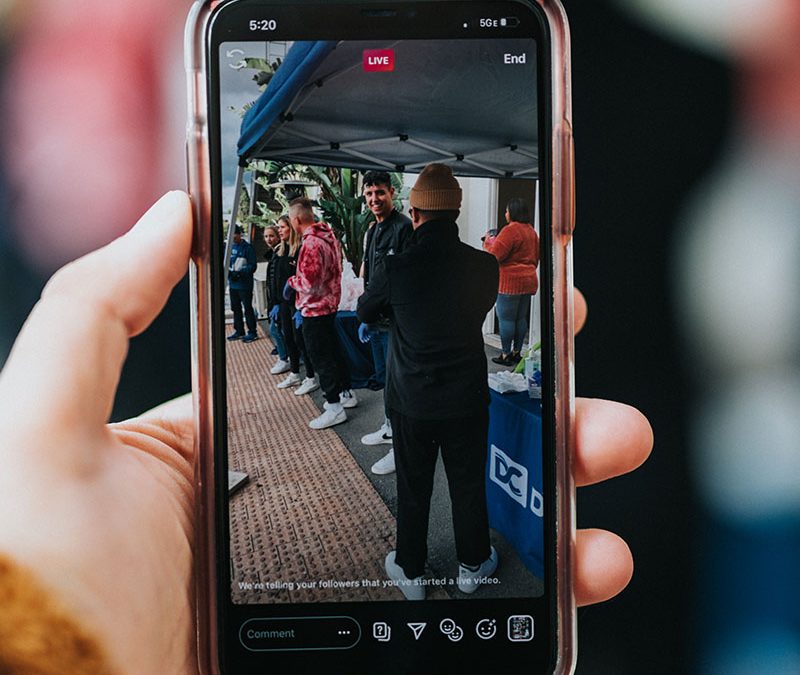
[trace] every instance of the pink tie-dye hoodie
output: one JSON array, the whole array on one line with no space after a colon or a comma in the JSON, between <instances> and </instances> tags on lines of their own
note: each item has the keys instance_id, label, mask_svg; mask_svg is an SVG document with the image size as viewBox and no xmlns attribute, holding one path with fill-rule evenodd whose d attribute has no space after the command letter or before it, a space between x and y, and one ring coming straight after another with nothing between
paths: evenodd
<instances>
[{"instance_id":1,"label":"pink tie-dye hoodie","mask_svg":"<svg viewBox=\"0 0 800 675\"><path fill-rule=\"evenodd\" d=\"M331 228L323 222L316 222L303 235L296 273L287 283L297 291L296 307L300 310L303 317L315 317L336 313L340 302L341 292L342 261L340 246Z\"/></svg>"}]
</instances>

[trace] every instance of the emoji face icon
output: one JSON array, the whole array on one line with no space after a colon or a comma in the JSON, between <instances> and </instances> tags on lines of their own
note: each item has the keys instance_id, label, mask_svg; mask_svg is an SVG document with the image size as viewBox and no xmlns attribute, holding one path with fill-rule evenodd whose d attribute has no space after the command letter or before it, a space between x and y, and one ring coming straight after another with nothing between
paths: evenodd
<instances>
[{"instance_id":1,"label":"emoji face icon","mask_svg":"<svg viewBox=\"0 0 800 675\"><path fill-rule=\"evenodd\" d=\"M495 619L482 619L476 626L476 633L478 637L484 640L488 640L494 637L497 631L497 623Z\"/></svg>"}]
</instances>

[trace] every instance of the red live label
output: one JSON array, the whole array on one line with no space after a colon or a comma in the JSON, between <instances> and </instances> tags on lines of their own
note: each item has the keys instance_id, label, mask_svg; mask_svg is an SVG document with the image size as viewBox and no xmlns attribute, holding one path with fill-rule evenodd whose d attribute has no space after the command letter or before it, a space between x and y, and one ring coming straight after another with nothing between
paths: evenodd
<instances>
[{"instance_id":1,"label":"red live label","mask_svg":"<svg viewBox=\"0 0 800 675\"><path fill-rule=\"evenodd\" d=\"M394 66L395 60L394 55L394 51L390 49L380 49L376 50L363 50L363 63L364 71L369 72L389 72L394 70Z\"/></svg>"}]
</instances>

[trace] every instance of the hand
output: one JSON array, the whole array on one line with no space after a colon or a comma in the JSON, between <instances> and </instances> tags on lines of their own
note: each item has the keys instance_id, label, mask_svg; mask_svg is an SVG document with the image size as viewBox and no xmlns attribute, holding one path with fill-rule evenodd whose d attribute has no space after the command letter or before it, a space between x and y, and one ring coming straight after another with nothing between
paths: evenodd
<instances>
[{"instance_id":1,"label":"hand","mask_svg":"<svg viewBox=\"0 0 800 675\"><path fill-rule=\"evenodd\" d=\"M294 320L296 328L300 328L303 322L303 317L300 310L297 310L294 315Z\"/></svg>"},{"instance_id":2,"label":"hand","mask_svg":"<svg viewBox=\"0 0 800 675\"><path fill-rule=\"evenodd\" d=\"M189 398L183 398L122 424L106 425L130 337L142 333L164 305L172 286L182 277L188 264L192 229L189 202L184 194L171 193L150 210L129 234L57 273L21 332L0 379L0 495L0 550L31 570L62 604L102 641L112 668L122 673L196 673L192 556L194 517L192 414ZM652 432L644 416L628 406L602 401L577 401L575 475L578 485L595 483L630 471L646 459L652 445ZM609 532L593 530L578 532L574 591L579 605L608 599L623 589L633 572L630 551L623 541ZM581 326L587 310L584 300L576 294L576 324ZM166 237L171 243L163 256L152 259L152 252ZM50 329L54 319L60 327L56 334ZM126 303L116 302L125 293Z\"/></svg>"},{"instance_id":3,"label":"hand","mask_svg":"<svg viewBox=\"0 0 800 675\"><path fill-rule=\"evenodd\" d=\"M361 323L358 329L358 336L360 341L365 344L369 342L371 338L369 329L367 324Z\"/></svg>"},{"instance_id":4,"label":"hand","mask_svg":"<svg viewBox=\"0 0 800 675\"><path fill-rule=\"evenodd\" d=\"M288 280L283 289L282 294L283 298L287 301L291 301L294 296L295 292Z\"/></svg>"},{"instance_id":5,"label":"hand","mask_svg":"<svg viewBox=\"0 0 800 675\"><path fill-rule=\"evenodd\" d=\"M276 305L269 311L269 319L273 321L277 321L279 313L279 307L280 306Z\"/></svg>"},{"instance_id":6,"label":"hand","mask_svg":"<svg viewBox=\"0 0 800 675\"><path fill-rule=\"evenodd\" d=\"M229 280L232 281L236 281L240 280L241 276L241 273L237 271L230 271L229 274Z\"/></svg>"},{"instance_id":7,"label":"hand","mask_svg":"<svg viewBox=\"0 0 800 675\"><path fill-rule=\"evenodd\" d=\"M163 307L172 288L187 271L192 229L189 199L182 193L171 193L160 200L126 236L64 268L51 280L22 330L0 379L0 539L0 551L35 574L41 584L102 643L111 671L123 673L196 673L192 557L193 535L193 430L191 400L185 398L122 424L106 425L130 337L142 333Z\"/></svg>"}]
</instances>

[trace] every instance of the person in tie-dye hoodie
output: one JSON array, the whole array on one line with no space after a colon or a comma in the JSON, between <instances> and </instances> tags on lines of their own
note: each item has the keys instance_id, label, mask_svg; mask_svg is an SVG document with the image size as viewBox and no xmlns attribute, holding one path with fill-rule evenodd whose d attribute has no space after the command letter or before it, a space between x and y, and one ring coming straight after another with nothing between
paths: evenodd
<instances>
[{"instance_id":1,"label":"person in tie-dye hoodie","mask_svg":"<svg viewBox=\"0 0 800 675\"><path fill-rule=\"evenodd\" d=\"M296 274L287 281L287 293L292 288L296 293L296 305L299 315L296 319L302 326L303 336L309 356L317 372L326 400L325 408L322 414L310 422L309 426L314 429L322 429L346 422L347 416L344 409L355 407L358 402L351 388L349 370L336 333L335 318L341 296L342 256L339 244L331 228L326 224L316 220L311 203L307 198L302 197L292 201L289 210L289 217L292 227L302 236L302 246L298 261Z\"/></svg>"}]
</instances>

